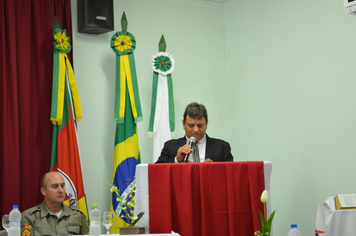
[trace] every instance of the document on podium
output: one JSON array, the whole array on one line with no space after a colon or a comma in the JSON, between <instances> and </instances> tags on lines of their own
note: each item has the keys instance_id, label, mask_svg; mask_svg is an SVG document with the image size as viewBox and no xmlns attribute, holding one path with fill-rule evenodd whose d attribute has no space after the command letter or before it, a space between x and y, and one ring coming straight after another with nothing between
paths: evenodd
<instances>
[{"instance_id":1,"label":"document on podium","mask_svg":"<svg viewBox=\"0 0 356 236\"><path fill-rule=\"evenodd\" d=\"M335 201L337 211L338 210L345 210L356 209L356 194L338 194L335 197Z\"/></svg>"}]
</instances>

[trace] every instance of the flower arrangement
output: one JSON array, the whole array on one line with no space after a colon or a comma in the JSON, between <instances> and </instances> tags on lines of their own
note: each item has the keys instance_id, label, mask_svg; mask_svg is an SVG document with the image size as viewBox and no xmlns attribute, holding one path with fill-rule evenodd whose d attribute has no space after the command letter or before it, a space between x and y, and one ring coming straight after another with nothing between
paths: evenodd
<instances>
[{"instance_id":1,"label":"flower arrangement","mask_svg":"<svg viewBox=\"0 0 356 236\"><path fill-rule=\"evenodd\" d=\"M261 228L259 224L258 223L259 230L257 231L255 231L254 235L261 236L269 236L271 231L272 223L274 217L275 211L270 215L269 219L267 219L266 208L266 204L269 200L268 191L266 190L265 189L262 193L261 197L260 199L264 206L264 213L263 215L259 210L261 221L262 230ZM256 221L258 222L257 218L256 216Z\"/></svg>"},{"instance_id":2,"label":"flower arrangement","mask_svg":"<svg viewBox=\"0 0 356 236\"><path fill-rule=\"evenodd\" d=\"M135 216L134 210L135 206L135 195L136 189L132 188L130 192L128 197L124 197L123 195L120 195L120 189L106 181L104 181L108 184L112 186L111 187L110 192L114 193L115 192L117 196L117 201L122 205L121 209L124 213L120 214L121 219L122 217L127 219L126 220L124 219L126 222L133 226L139 221L144 214L144 212L142 212ZM129 201L125 200L129 198Z\"/></svg>"},{"instance_id":3,"label":"flower arrangement","mask_svg":"<svg viewBox=\"0 0 356 236\"><path fill-rule=\"evenodd\" d=\"M144 213L143 212L139 213L136 217L134 214L135 200L135 195L136 189L134 188L130 191L129 196L130 201L127 202L120 194L120 190L115 186L111 186L113 187L109 190L112 192L116 192L117 196L117 201L121 203L123 207L122 206L122 210L125 212L124 216L133 227L139 220L140 220Z\"/></svg>"}]
</instances>

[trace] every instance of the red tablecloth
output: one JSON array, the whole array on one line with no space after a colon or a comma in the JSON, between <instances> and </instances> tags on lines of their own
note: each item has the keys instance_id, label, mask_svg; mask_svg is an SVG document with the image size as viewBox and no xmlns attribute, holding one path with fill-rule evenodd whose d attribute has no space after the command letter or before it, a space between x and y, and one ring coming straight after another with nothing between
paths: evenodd
<instances>
[{"instance_id":1,"label":"red tablecloth","mask_svg":"<svg viewBox=\"0 0 356 236\"><path fill-rule=\"evenodd\" d=\"M265 188L264 173L264 164L261 160L260 162L237 162L215 163L148 164L149 188L149 209L150 233L169 233L173 231L183 236L210 236L238 235L245 236L254 235L254 231L259 229L253 209L254 207L258 221L260 222L259 210L263 213L263 205L260 201L261 194Z\"/></svg>"}]
</instances>

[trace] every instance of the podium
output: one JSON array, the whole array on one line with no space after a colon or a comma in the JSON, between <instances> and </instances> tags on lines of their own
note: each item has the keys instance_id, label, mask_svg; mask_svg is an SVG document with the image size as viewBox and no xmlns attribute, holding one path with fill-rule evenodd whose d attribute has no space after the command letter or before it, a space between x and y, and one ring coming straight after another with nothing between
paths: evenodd
<instances>
[{"instance_id":1,"label":"podium","mask_svg":"<svg viewBox=\"0 0 356 236\"><path fill-rule=\"evenodd\" d=\"M135 214L145 211L145 214L137 224L137 226L149 226L149 233L169 233L174 232L184 236L234 235L254 235L255 230L259 230L258 224L260 224L259 210L263 213L263 205L259 199L264 189L270 191L271 162L250 161L248 162L224 162L202 163L176 163L154 164L141 164L136 166L136 201ZM270 200L267 205L268 216L270 213Z\"/></svg>"},{"instance_id":2,"label":"podium","mask_svg":"<svg viewBox=\"0 0 356 236\"><path fill-rule=\"evenodd\" d=\"M355 235L356 227L355 223L356 219L356 210L336 210L335 197L331 196L323 203L326 221L326 230L329 236L344 236Z\"/></svg>"}]
</instances>

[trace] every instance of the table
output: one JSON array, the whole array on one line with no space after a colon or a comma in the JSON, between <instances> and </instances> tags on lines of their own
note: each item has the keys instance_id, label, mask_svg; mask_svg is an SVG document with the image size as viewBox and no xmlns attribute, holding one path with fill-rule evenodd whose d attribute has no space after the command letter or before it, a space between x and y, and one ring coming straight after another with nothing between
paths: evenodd
<instances>
[{"instance_id":1,"label":"table","mask_svg":"<svg viewBox=\"0 0 356 236\"><path fill-rule=\"evenodd\" d=\"M253 235L254 231L258 230L257 221L253 213L254 209L260 223L258 210L263 211L263 206L259 199L264 188L270 192L270 179L272 168L271 161L259 162L248 161L248 162L190 163L146 164L136 165L136 202L135 213L145 212L145 214L137 224L137 226L149 226L149 233L168 233L173 231L185 236L214 235ZM271 212L271 196L267 206L268 216Z\"/></svg>"},{"instance_id":2,"label":"table","mask_svg":"<svg viewBox=\"0 0 356 236\"><path fill-rule=\"evenodd\" d=\"M325 221L326 229L326 230L329 236L344 236L355 235L356 229L356 224L355 226L356 218L356 210L336 210L335 200L335 196L332 196L327 199L323 204L324 208L326 223Z\"/></svg>"}]
</instances>

